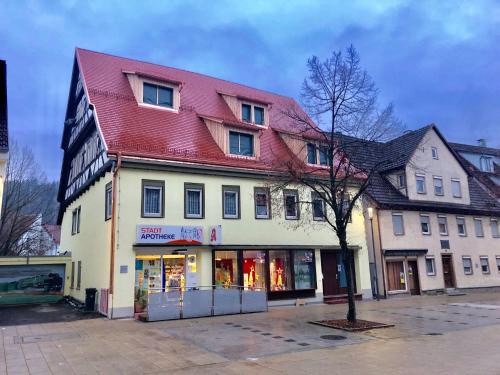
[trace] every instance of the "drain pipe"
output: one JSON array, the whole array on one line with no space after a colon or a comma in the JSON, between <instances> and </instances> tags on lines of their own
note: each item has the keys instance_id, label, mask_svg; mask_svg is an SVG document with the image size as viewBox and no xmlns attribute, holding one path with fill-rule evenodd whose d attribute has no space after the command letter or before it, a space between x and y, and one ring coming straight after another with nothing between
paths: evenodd
<instances>
[{"instance_id":1,"label":"drain pipe","mask_svg":"<svg viewBox=\"0 0 500 375\"><path fill-rule=\"evenodd\" d=\"M113 301L114 281L114 272L115 254L116 238L115 234L116 230L116 210L117 182L117 177L120 167L121 169L122 156L121 152L117 152L117 163L113 172L112 181L112 204L111 227L110 257L110 272L109 289L109 293L111 296L111 302ZM107 315L112 319L112 308L111 309L111 313ZM111 308L113 307L113 303L111 303Z\"/></svg>"}]
</instances>

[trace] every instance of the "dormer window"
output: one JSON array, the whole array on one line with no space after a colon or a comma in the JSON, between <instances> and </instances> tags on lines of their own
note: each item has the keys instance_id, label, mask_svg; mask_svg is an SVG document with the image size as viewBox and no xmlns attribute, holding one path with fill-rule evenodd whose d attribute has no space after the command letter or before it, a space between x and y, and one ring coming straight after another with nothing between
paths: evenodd
<instances>
[{"instance_id":1,"label":"dormer window","mask_svg":"<svg viewBox=\"0 0 500 375\"><path fill-rule=\"evenodd\" d=\"M262 126L265 125L265 118L264 113L265 109L263 107L247 103L243 103L241 107L241 117L243 122L251 123Z\"/></svg>"},{"instance_id":2,"label":"dormer window","mask_svg":"<svg viewBox=\"0 0 500 375\"><path fill-rule=\"evenodd\" d=\"M254 150L253 145L254 139L253 135L245 133L236 132L230 131L229 134L229 153L234 155L249 156L254 156Z\"/></svg>"},{"instance_id":3,"label":"dormer window","mask_svg":"<svg viewBox=\"0 0 500 375\"><path fill-rule=\"evenodd\" d=\"M404 188L405 186L405 176L404 174L400 174L397 176L398 180L398 187L400 188Z\"/></svg>"},{"instance_id":4,"label":"dormer window","mask_svg":"<svg viewBox=\"0 0 500 375\"><path fill-rule=\"evenodd\" d=\"M143 103L153 105L169 108L173 108L173 89L169 87L165 87L153 84L147 83L143 83Z\"/></svg>"},{"instance_id":5,"label":"dormer window","mask_svg":"<svg viewBox=\"0 0 500 375\"><path fill-rule=\"evenodd\" d=\"M242 104L242 121L249 122L251 122L251 105L246 104Z\"/></svg>"},{"instance_id":6,"label":"dormer window","mask_svg":"<svg viewBox=\"0 0 500 375\"><path fill-rule=\"evenodd\" d=\"M312 143L308 143L307 146L307 160L308 164L317 164L324 165L324 166L328 165L328 148L326 147L318 147L314 144Z\"/></svg>"},{"instance_id":7,"label":"dormer window","mask_svg":"<svg viewBox=\"0 0 500 375\"><path fill-rule=\"evenodd\" d=\"M480 166L482 171L487 172L493 172L492 158L487 156L481 156L480 161Z\"/></svg>"},{"instance_id":8,"label":"dormer window","mask_svg":"<svg viewBox=\"0 0 500 375\"><path fill-rule=\"evenodd\" d=\"M319 164L322 165L327 165L328 163L327 153L328 149L324 147L320 147L319 150Z\"/></svg>"},{"instance_id":9,"label":"dormer window","mask_svg":"<svg viewBox=\"0 0 500 375\"><path fill-rule=\"evenodd\" d=\"M310 143L308 143L307 146L307 153L308 163L311 164L316 164L316 147L314 144Z\"/></svg>"},{"instance_id":10,"label":"dormer window","mask_svg":"<svg viewBox=\"0 0 500 375\"><path fill-rule=\"evenodd\" d=\"M256 106L254 106L254 120L255 124L262 125L264 125L264 108Z\"/></svg>"}]
</instances>

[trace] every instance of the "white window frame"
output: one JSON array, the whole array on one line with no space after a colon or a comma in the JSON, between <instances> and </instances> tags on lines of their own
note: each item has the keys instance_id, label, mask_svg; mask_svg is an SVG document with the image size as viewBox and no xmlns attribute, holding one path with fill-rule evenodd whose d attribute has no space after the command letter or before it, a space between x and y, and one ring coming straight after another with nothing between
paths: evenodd
<instances>
[{"instance_id":1,"label":"white window frame","mask_svg":"<svg viewBox=\"0 0 500 375\"><path fill-rule=\"evenodd\" d=\"M248 132L236 131L230 130L227 134L227 141L228 153L229 155L233 155L238 157L249 158L255 158L256 154L255 145L256 147L255 135L252 133ZM241 135L250 136L252 141L252 154L250 155L245 155L241 154L241 140ZM231 133L239 135L238 136L238 152L240 152L240 153L231 153Z\"/></svg>"},{"instance_id":2,"label":"white window frame","mask_svg":"<svg viewBox=\"0 0 500 375\"><path fill-rule=\"evenodd\" d=\"M430 215L426 214L420 214L419 217L420 217L420 221L421 233L424 235L431 235L431 226ZM427 221L428 231L426 232L423 231L422 224L423 224L422 219L424 217L428 218L427 219Z\"/></svg>"},{"instance_id":3,"label":"white window frame","mask_svg":"<svg viewBox=\"0 0 500 375\"><path fill-rule=\"evenodd\" d=\"M438 150L437 147L433 147L435 146L431 147L431 151L432 157L433 159L438 160L439 158L438 154Z\"/></svg>"},{"instance_id":4,"label":"white window frame","mask_svg":"<svg viewBox=\"0 0 500 375\"><path fill-rule=\"evenodd\" d=\"M473 265L472 258L469 256L462 256L463 271L465 275L473 275ZM470 272L466 272L465 267L465 262L464 262L466 259L470 261Z\"/></svg>"},{"instance_id":5,"label":"white window frame","mask_svg":"<svg viewBox=\"0 0 500 375\"><path fill-rule=\"evenodd\" d=\"M462 191L460 179L454 178L452 178L451 181L452 192L452 196L455 198L461 198L462 196ZM455 195L454 186L458 186L458 196L456 193Z\"/></svg>"},{"instance_id":6,"label":"white window frame","mask_svg":"<svg viewBox=\"0 0 500 375\"><path fill-rule=\"evenodd\" d=\"M487 172L493 172L493 164L492 160L493 158L489 156L481 156L480 159L480 166L482 171Z\"/></svg>"},{"instance_id":7,"label":"white window frame","mask_svg":"<svg viewBox=\"0 0 500 375\"><path fill-rule=\"evenodd\" d=\"M176 91L174 87L143 80L142 83L142 93L141 104L149 107L166 109L167 110L174 110L175 104L175 97ZM166 90L171 90L172 94L172 106L165 106L161 105L158 103L159 99L159 88L168 89ZM155 86L156 88L156 104L146 103L144 100L144 86L146 85Z\"/></svg>"},{"instance_id":8,"label":"white window frame","mask_svg":"<svg viewBox=\"0 0 500 375\"><path fill-rule=\"evenodd\" d=\"M426 179L424 174L415 174L415 178L416 186L415 184L417 194L425 194L427 193L426 186ZM418 186L418 182L420 178L423 182L423 191L419 191Z\"/></svg>"},{"instance_id":9,"label":"white window frame","mask_svg":"<svg viewBox=\"0 0 500 375\"><path fill-rule=\"evenodd\" d=\"M314 192L311 193L312 199L312 211L313 221L325 221L326 211L326 205L324 199L323 199L317 194ZM316 217L314 211L314 202L315 202L319 200L322 206L323 216L319 217Z\"/></svg>"},{"instance_id":10,"label":"white window frame","mask_svg":"<svg viewBox=\"0 0 500 375\"><path fill-rule=\"evenodd\" d=\"M317 145L311 142L307 142L306 145L306 153L307 163L310 165L315 165L319 164L318 159L318 150ZM309 160L309 151L311 145L314 149L314 163L311 163Z\"/></svg>"},{"instance_id":11,"label":"white window frame","mask_svg":"<svg viewBox=\"0 0 500 375\"><path fill-rule=\"evenodd\" d=\"M226 188L224 185L223 190L223 203L222 201L223 209L223 218L226 219L239 219L240 217L240 200L239 187L231 187L227 186ZM230 214L226 213L226 194L234 195L236 200L235 202L236 212L235 214Z\"/></svg>"},{"instance_id":12,"label":"white window frame","mask_svg":"<svg viewBox=\"0 0 500 375\"><path fill-rule=\"evenodd\" d=\"M497 272L500 273L500 256L497 256L495 257L496 261Z\"/></svg>"},{"instance_id":13,"label":"white window frame","mask_svg":"<svg viewBox=\"0 0 500 375\"><path fill-rule=\"evenodd\" d=\"M488 256L481 256L479 257L480 261L480 266L482 274L489 274L491 273L491 269L490 268ZM487 271L484 271L483 268L482 261L486 259Z\"/></svg>"},{"instance_id":14,"label":"white window frame","mask_svg":"<svg viewBox=\"0 0 500 375\"><path fill-rule=\"evenodd\" d=\"M284 208L285 220L298 220L299 218L299 201L298 192L296 191L286 191L285 190L283 200L284 198ZM295 200L295 215L293 216L287 215L286 198L289 196L293 196Z\"/></svg>"},{"instance_id":15,"label":"white window frame","mask_svg":"<svg viewBox=\"0 0 500 375\"><path fill-rule=\"evenodd\" d=\"M484 233L483 220L480 218L473 218L474 224L474 228L475 236L478 237L484 237ZM477 225L478 221L480 224L480 233L478 233L478 229Z\"/></svg>"},{"instance_id":16,"label":"white window frame","mask_svg":"<svg viewBox=\"0 0 500 375\"><path fill-rule=\"evenodd\" d=\"M198 219L203 218L203 188L201 187L186 187L185 190L185 214L186 218L194 218ZM188 212L188 192L195 192L199 193L199 214L193 214Z\"/></svg>"},{"instance_id":17,"label":"white window frame","mask_svg":"<svg viewBox=\"0 0 500 375\"><path fill-rule=\"evenodd\" d=\"M461 216L457 216L456 219L457 227L457 231L458 235L462 237L466 237L467 236L467 232L466 221L465 217ZM459 229L459 220L463 220L463 223L464 233L460 233Z\"/></svg>"},{"instance_id":18,"label":"white window frame","mask_svg":"<svg viewBox=\"0 0 500 375\"><path fill-rule=\"evenodd\" d=\"M433 180L434 194L437 196L444 196L444 187L443 178L440 176L433 176ZM441 193L439 193L437 192L437 188L436 181L440 181L441 183Z\"/></svg>"},{"instance_id":19,"label":"white window frame","mask_svg":"<svg viewBox=\"0 0 500 375\"><path fill-rule=\"evenodd\" d=\"M249 102L245 101L241 101L241 105L240 109L241 113L241 121L250 124L261 127L263 127L267 126L266 117L266 112L267 110L266 105L262 104L256 104ZM263 124L257 124L255 121L255 107L262 108L263 110ZM248 122L249 121L243 119L243 105L246 105L250 106L250 121Z\"/></svg>"},{"instance_id":20,"label":"white window frame","mask_svg":"<svg viewBox=\"0 0 500 375\"><path fill-rule=\"evenodd\" d=\"M112 215L112 184L111 182L105 185L105 221L111 219Z\"/></svg>"},{"instance_id":21,"label":"white window frame","mask_svg":"<svg viewBox=\"0 0 500 375\"><path fill-rule=\"evenodd\" d=\"M143 213L142 211L143 217L152 217L156 218L163 217L162 213L163 199L163 189L161 186L157 185L144 183L143 188ZM146 212L146 190L158 190L159 192L159 212L157 213Z\"/></svg>"},{"instance_id":22,"label":"white window frame","mask_svg":"<svg viewBox=\"0 0 500 375\"><path fill-rule=\"evenodd\" d=\"M252 112L251 110L252 116L252 123L257 126L264 126L266 125L265 108L264 106L256 105L252 105ZM255 108L261 108L262 110L262 115L263 123L261 124L256 123L255 120Z\"/></svg>"},{"instance_id":23,"label":"white window frame","mask_svg":"<svg viewBox=\"0 0 500 375\"><path fill-rule=\"evenodd\" d=\"M73 210L72 213L72 229L71 234L74 235L78 233L80 233L80 220L81 210L81 206L79 206Z\"/></svg>"},{"instance_id":24,"label":"white window frame","mask_svg":"<svg viewBox=\"0 0 500 375\"><path fill-rule=\"evenodd\" d=\"M437 218L438 224L438 228L440 235L447 236L448 236L448 229L447 216L445 215L438 215ZM445 231L446 232L442 232L441 229L440 224L440 219L444 219Z\"/></svg>"},{"instance_id":25,"label":"white window frame","mask_svg":"<svg viewBox=\"0 0 500 375\"><path fill-rule=\"evenodd\" d=\"M255 218L258 219L269 219L271 218L270 191L269 189L260 187L256 187L255 189L254 187L254 196L255 214ZM257 196L259 195L265 195L266 197L266 215L260 215L258 214L257 205Z\"/></svg>"},{"instance_id":26,"label":"white window frame","mask_svg":"<svg viewBox=\"0 0 500 375\"><path fill-rule=\"evenodd\" d=\"M425 259L425 264L426 274L429 276L436 276L436 269L435 260L434 256L426 256ZM427 261L431 261L432 265L432 272L429 272L427 268Z\"/></svg>"},{"instance_id":27,"label":"white window frame","mask_svg":"<svg viewBox=\"0 0 500 375\"><path fill-rule=\"evenodd\" d=\"M391 216L393 227L393 234L396 236L403 236L405 235L405 231L404 222L403 213L397 212L393 212ZM394 217L400 217L401 221L401 225L402 233L396 233L396 228L394 220Z\"/></svg>"},{"instance_id":28,"label":"white window frame","mask_svg":"<svg viewBox=\"0 0 500 375\"><path fill-rule=\"evenodd\" d=\"M490 226L491 234L493 238L500 238L500 230L499 226L498 219L490 219ZM492 228L496 228L495 230Z\"/></svg>"},{"instance_id":29,"label":"white window frame","mask_svg":"<svg viewBox=\"0 0 500 375\"><path fill-rule=\"evenodd\" d=\"M397 175L398 187L401 189L406 187L406 183L405 174L403 173Z\"/></svg>"}]
</instances>

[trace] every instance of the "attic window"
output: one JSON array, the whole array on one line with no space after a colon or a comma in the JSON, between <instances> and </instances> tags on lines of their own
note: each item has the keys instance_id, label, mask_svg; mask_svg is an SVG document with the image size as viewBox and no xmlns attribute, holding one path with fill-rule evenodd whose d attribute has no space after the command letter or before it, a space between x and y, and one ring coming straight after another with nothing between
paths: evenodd
<instances>
[{"instance_id":1,"label":"attic window","mask_svg":"<svg viewBox=\"0 0 500 375\"><path fill-rule=\"evenodd\" d=\"M436 147L431 147L432 158L434 159L438 159L438 151Z\"/></svg>"},{"instance_id":2,"label":"attic window","mask_svg":"<svg viewBox=\"0 0 500 375\"><path fill-rule=\"evenodd\" d=\"M493 172L492 158L490 157L485 156L481 156L480 161L481 170L485 172Z\"/></svg>"},{"instance_id":3,"label":"attic window","mask_svg":"<svg viewBox=\"0 0 500 375\"><path fill-rule=\"evenodd\" d=\"M143 103L153 105L169 108L173 108L173 89L169 87L166 87L148 83L143 83Z\"/></svg>"},{"instance_id":4,"label":"attic window","mask_svg":"<svg viewBox=\"0 0 500 375\"><path fill-rule=\"evenodd\" d=\"M324 146L317 147L315 144L311 143L307 143L307 160L308 164L319 164L324 166L328 165L328 148Z\"/></svg>"},{"instance_id":5,"label":"attic window","mask_svg":"<svg viewBox=\"0 0 500 375\"><path fill-rule=\"evenodd\" d=\"M254 156L253 144L254 140L253 135L244 133L234 132L230 131L229 134L229 153L235 155L250 156Z\"/></svg>"},{"instance_id":6,"label":"attic window","mask_svg":"<svg viewBox=\"0 0 500 375\"><path fill-rule=\"evenodd\" d=\"M254 106L254 122L259 125L264 125L264 108L256 106Z\"/></svg>"},{"instance_id":7,"label":"attic window","mask_svg":"<svg viewBox=\"0 0 500 375\"><path fill-rule=\"evenodd\" d=\"M241 117L242 121L262 126L265 125L265 118L264 114L265 109L263 107L247 103L242 103L241 110Z\"/></svg>"},{"instance_id":8,"label":"attic window","mask_svg":"<svg viewBox=\"0 0 500 375\"><path fill-rule=\"evenodd\" d=\"M246 104L242 104L242 120L246 122L251 122L251 105Z\"/></svg>"}]
</instances>

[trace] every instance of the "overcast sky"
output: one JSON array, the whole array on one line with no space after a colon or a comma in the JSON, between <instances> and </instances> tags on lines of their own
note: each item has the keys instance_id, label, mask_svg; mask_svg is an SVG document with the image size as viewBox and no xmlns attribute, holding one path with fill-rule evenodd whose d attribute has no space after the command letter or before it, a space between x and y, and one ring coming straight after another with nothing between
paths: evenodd
<instances>
[{"instance_id":1,"label":"overcast sky","mask_svg":"<svg viewBox=\"0 0 500 375\"><path fill-rule=\"evenodd\" d=\"M372 76L380 90L382 105L393 101L398 116L411 130L434 122L450 141L474 144L478 138L485 138L491 146L500 147L500 3L492 0L458 1L380 1L270 1L122 1L33 1L7 0L2 2L0 13L0 58L8 61L9 126L11 138L32 146L36 156L50 179L58 179L62 154L60 144L75 47L79 47L191 70L298 98L301 84L306 73L305 65L307 58L313 55L326 59L333 50L343 49L351 43L358 49L364 66Z\"/></svg>"}]
</instances>

